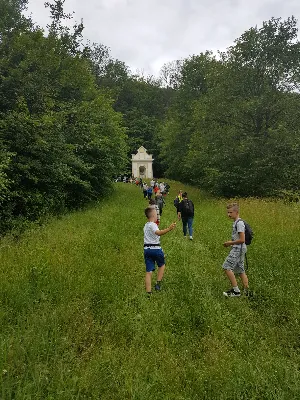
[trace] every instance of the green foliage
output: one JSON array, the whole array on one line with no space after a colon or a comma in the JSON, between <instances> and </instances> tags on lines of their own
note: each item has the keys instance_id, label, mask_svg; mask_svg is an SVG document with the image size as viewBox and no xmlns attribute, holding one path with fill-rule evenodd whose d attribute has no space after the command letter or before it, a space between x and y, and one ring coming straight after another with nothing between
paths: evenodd
<instances>
[{"instance_id":1,"label":"green foliage","mask_svg":"<svg viewBox=\"0 0 300 400\"><path fill-rule=\"evenodd\" d=\"M300 157L299 148L299 121L300 97L298 93L299 83L300 44L297 40L297 22L293 17L284 21L273 19L264 23L261 29L253 28L243 34L227 52L222 54L219 62L209 53L186 60L182 67L180 88L177 93L179 100L170 110L168 120L165 124L162 133L162 149L168 165L167 175L193 182L218 195L233 196L238 195L249 196L273 196L281 190L296 190L300 187L299 174Z\"/></svg>"},{"instance_id":2,"label":"green foliage","mask_svg":"<svg viewBox=\"0 0 300 400\"><path fill-rule=\"evenodd\" d=\"M0 186L1 218L0 229L2 233L14 226L16 218L34 220L50 213L60 212L68 208L82 206L86 203L101 196L110 188L113 177L124 170L127 160L126 138L120 115L113 110L112 99L98 88L88 62L81 53L78 40L81 34L80 29L74 28L74 32L64 28L61 21L65 17L62 7L63 2L56 2L52 9L53 21L48 38L41 30L24 28L22 32L18 31L3 36L0 46L0 153L4 154L0 166Z\"/></svg>"},{"instance_id":3,"label":"green foliage","mask_svg":"<svg viewBox=\"0 0 300 400\"><path fill-rule=\"evenodd\" d=\"M4 37L10 37L14 32L18 31L22 31L22 30L31 26L31 22L30 19L23 17L22 13L26 8L29 0L0 0L0 43Z\"/></svg>"},{"instance_id":4,"label":"green foliage","mask_svg":"<svg viewBox=\"0 0 300 400\"><path fill-rule=\"evenodd\" d=\"M280 201L240 200L242 216L249 222L255 231L255 239L248 252L250 285L254 293L254 298L224 299L222 292L228 288L221 266L228 251L221 245L230 236L231 224L226 215L226 203L205 196L197 190L171 181L171 192L162 219L162 228L174 220L175 211L173 201L178 189L187 190L196 208L194 242L184 241L180 223L175 230L162 238L162 244L168 258L162 292L154 294L149 302L144 292L144 264L142 247L145 203L141 191L133 185L118 184L110 198L87 210L70 214L25 234L17 244L7 238L1 242L0 261L1 288L0 293L0 387L1 399L57 399L62 400L85 399L161 399L192 400L198 399L227 400L237 399L268 400L297 399L300 390L299 361L299 318L300 292L294 288L299 280L297 267L299 240L299 207L293 204L287 205Z\"/></svg>"}]
</instances>

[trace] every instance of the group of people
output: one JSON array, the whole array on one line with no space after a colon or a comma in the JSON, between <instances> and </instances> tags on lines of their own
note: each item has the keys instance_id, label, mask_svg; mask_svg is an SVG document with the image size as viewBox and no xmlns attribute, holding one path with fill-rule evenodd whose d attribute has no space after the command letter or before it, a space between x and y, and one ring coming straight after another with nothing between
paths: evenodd
<instances>
[{"instance_id":1,"label":"group of people","mask_svg":"<svg viewBox=\"0 0 300 400\"><path fill-rule=\"evenodd\" d=\"M160 242L160 237L175 229L177 222L173 222L168 228L159 230L162 207L161 210L157 202L157 194L155 200L149 197L149 205L145 210L145 214L147 221L144 227L144 258L146 266L145 286L148 296L151 297L152 293L152 274L157 263L158 269L157 280L155 286L155 291L160 291L165 268L165 257ZM240 276L244 289L244 295L249 296L249 289L248 278L245 271L244 262L247 249L245 242L245 234L246 230L245 223L239 216L239 205L236 203L227 204L227 214L229 218L233 220L231 240L224 242L223 247L232 247L223 264L223 269L232 286L230 290L223 292L223 295L227 297L239 297L241 294L236 278L236 274ZM186 192L179 191L178 195L174 201L174 206L176 207L177 219L182 221L183 233L186 238L189 233L189 239L193 241L194 204L188 197Z\"/></svg>"},{"instance_id":2,"label":"group of people","mask_svg":"<svg viewBox=\"0 0 300 400\"><path fill-rule=\"evenodd\" d=\"M140 186L143 192L144 198L150 200L154 194L155 197L156 196L160 193L163 197L169 194L170 186L168 183L155 181L152 179L149 185L145 182L141 181L143 182L135 183Z\"/></svg>"}]
</instances>

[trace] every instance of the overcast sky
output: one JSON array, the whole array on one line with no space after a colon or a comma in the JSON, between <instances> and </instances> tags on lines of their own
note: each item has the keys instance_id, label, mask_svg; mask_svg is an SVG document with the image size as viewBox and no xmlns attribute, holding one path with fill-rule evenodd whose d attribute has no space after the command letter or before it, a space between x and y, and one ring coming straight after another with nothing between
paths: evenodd
<instances>
[{"instance_id":1,"label":"overcast sky","mask_svg":"<svg viewBox=\"0 0 300 400\"><path fill-rule=\"evenodd\" d=\"M300 20L300 0L65 0L65 12L75 11L75 20L79 22L82 17L85 28L85 37L92 42L102 43L111 48L112 56L126 62L134 72L138 70L157 75L162 65L166 62L182 58L208 50L224 50L246 30L253 26L258 25L274 16L286 18L293 15ZM48 22L49 10L44 8L44 0L29 0L29 10L32 14L33 20L41 26L45 27Z\"/></svg>"}]
</instances>

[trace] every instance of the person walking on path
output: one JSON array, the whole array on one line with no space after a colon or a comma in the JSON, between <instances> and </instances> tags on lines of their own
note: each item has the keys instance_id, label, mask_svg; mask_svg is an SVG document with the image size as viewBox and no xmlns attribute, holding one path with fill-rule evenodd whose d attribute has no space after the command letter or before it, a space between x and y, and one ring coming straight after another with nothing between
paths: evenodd
<instances>
[{"instance_id":1,"label":"person walking on path","mask_svg":"<svg viewBox=\"0 0 300 400\"><path fill-rule=\"evenodd\" d=\"M158 191L155 197L155 201L157 205L158 206L160 211L160 215L162 215L164 205L166 205L164 198L160 191Z\"/></svg>"},{"instance_id":2,"label":"person walking on path","mask_svg":"<svg viewBox=\"0 0 300 400\"><path fill-rule=\"evenodd\" d=\"M153 179L150 181L150 185L153 189L154 188L155 182Z\"/></svg>"},{"instance_id":3,"label":"person walking on path","mask_svg":"<svg viewBox=\"0 0 300 400\"><path fill-rule=\"evenodd\" d=\"M152 293L152 274L155 269L155 263L158 267L157 281L155 287L155 291L160 291L165 268L165 258L164 253L161 247L160 240L160 236L164 235L171 231L176 227L176 223L172 223L169 227L163 230L159 230L157 224L155 223L157 216L155 209L147 207L145 211L145 214L148 221L144 227L144 258L146 266L145 286L147 294L150 297Z\"/></svg>"},{"instance_id":4,"label":"person walking on path","mask_svg":"<svg viewBox=\"0 0 300 400\"><path fill-rule=\"evenodd\" d=\"M159 187L160 186L156 185L154 186L154 190L153 190L155 195L157 195L157 194L159 191Z\"/></svg>"},{"instance_id":5,"label":"person walking on path","mask_svg":"<svg viewBox=\"0 0 300 400\"><path fill-rule=\"evenodd\" d=\"M149 185L147 191L148 199L149 201L152 197L153 193L153 188L150 186Z\"/></svg>"},{"instance_id":6,"label":"person walking on path","mask_svg":"<svg viewBox=\"0 0 300 400\"><path fill-rule=\"evenodd\" d=\"M244 264L245 256L247 251L247 247L245 243L245 225L244 220L240 219L239 212L239 205L236 203L232 203L227 205L227 214L229 218L233 220L231 241L227 241L222 245L225 247L231 247L230 253L225 260L223 265L223 269L231 284L232 288L228 291L223 293L224 296L229 297L239 297L241 294L235 275L239 275L242 281L244 287L244 291L245 295L248 295L248 286L249 288L248 278L245 272Z\"/></svg>"},{"instance_id":7,"label":"person walking on path","mask_svg":"<svg viewBox=\"0 0 300 400\"><path fill-rule=\"evenodd\" d=\"M165 193L165 186L164 182L161 182L159 186L160 191L162 195Z\"/></svg>"},{"instance_id":8,"label":"person walking on path","mask_svg":"<svg viewBox=\"0 0 300 400\"><path fill-rule=\"evenodd\" d=\"M157 216L156 224L159 226L160 222L160 214L161 216L159 208L154 199L150 199L149 202L149 208L152 208L156 210Z\"/></svg>"},{"instance_id":9,"label":"person walking on path","mask_svg":"<svg viewBox=\"0 0 300 400\"><path fill-rule=\"evenodd\" d=\"M187 228L188 228L190 240L193 240L193 231L194 209L194 205L192 201L188 199L188 196L186 192L182 194L182 200L179 204L178 209L178 220L182 219L183 229L183 233L186 238L187 235Z\"/></svg>"},{"instance_id":10,"label":"person walking on path","mask_svg":"<svg viewBox=\"0 0 300 400\"><path fill-rule=\"evenodd\" d=\"M147 198L147 193L148 187L146 183L144 181L142 189L143 189L143 191L144 199Z\"/></svg>"}]
</instances>

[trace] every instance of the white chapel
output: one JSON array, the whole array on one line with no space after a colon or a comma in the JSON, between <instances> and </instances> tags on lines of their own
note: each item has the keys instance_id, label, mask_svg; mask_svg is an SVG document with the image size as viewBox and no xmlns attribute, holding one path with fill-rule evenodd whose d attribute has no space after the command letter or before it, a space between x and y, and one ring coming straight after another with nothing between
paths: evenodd
<instances>
[{"instance_id":1,"label":"white chapel","mask_svg":"<svg viewBox=\"0 0 300 400\"><path fill-rule=\"evenodd\" d=\"M145 179L152 179L153 177L153 160L154 162L152 155L148 154L146 149L142 146L138 149L138 150L137 154L132 154L132 175L135 177Z\"/></svg>"}]
</instances>

